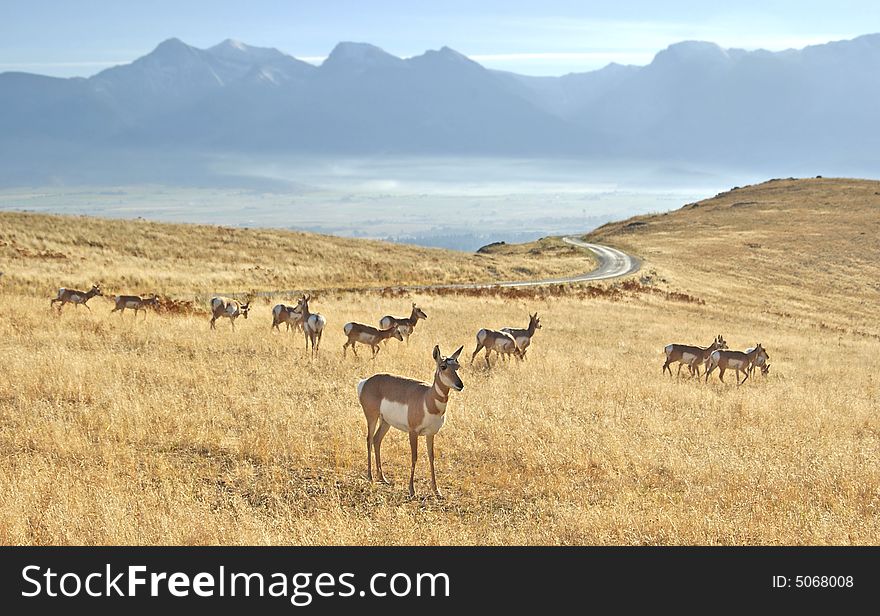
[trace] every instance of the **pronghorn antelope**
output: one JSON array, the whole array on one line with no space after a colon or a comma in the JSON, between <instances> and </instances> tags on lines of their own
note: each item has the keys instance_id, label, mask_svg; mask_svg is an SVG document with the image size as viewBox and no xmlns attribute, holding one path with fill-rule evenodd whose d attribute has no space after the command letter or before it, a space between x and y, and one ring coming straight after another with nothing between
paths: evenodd
<instances>
[{"instance_id":1,"label":"pronghorn antelope","mask_svg":"<svg viewBox=\"0 0 880 616\"><path fill-rule=\"evenodd\" d=\"M500 357L505 357L512 354L521 359L523 355L515 339L510 333L486 329L480 329L477 333L476 338L477 342L475 350L472 355L471 364L478 353L485 348L485 360L488 368L491 368L489 357L492 351L496 352Z\"/></svg>"},{"instance_id":2,"label":"pronghorn antelope","mask_svg":"<svg viewBox=\"0 0 880 616\"><path fill-rule=\"evenodd\" d=\"M317 354L326 320L322 315L310 312L308 304L310 300L310 295L303 295L300 299L297 307L302 315L302 325L305 337L306 347L307 352L311 340L312 351L313 357Z\"/></svg>"},{"instance_id":3,"label":"pronghorn antelope","mask_svg":"<svg viewBox=\"0 0 880 616\"><path fill-rule=\"evenodd\" d=\"M351 347L356 357L357 355L355 343L361 343L370 346L372 350L372 358L375 358L380 350L379 343L393 337L400 341L403 341L403 337L398 327L392 327L384 330L380 330L371 326L349 321L344 327L344 332L348 339L343 346L343 353L345 358L349 346Z\"/></svg>"},{"instance_id":4,"label":"pronghorn antelope","mask_svg":"<svg viewBox=\"0 0 880 616\"><path fill-rule=\"evenodd\" d=\"M434 437L444 424L450 388L461 392L464 386L457 372L460 367L458 360L463 346L447 358L442 357L439 346L435 346L433 352L435 370L432 384L389 374L378 374L360 381L357 386L358 397L367 421L367 445L368 479L373 482L371 450L375 445L375 461L379 482L389 483L382 470L380 451L382 440L391 426L409 434L411 454L411 469L409 485L409 496L414 496L413 485L418 446L418 437L424 435L426 441L433 493L439 498L441 494L437 486L434 465Z\"/></svg>"},{"instance_id":5,"label":"pronghorn antelope","mask_svg":"<svg viewBox=\"0 0 880 616\"><path fill-rule=\"evenodd\" d=\"M82 304L90 311L87 301L94 296L102 296L100 285L94 284L91 289L87 292L64 288L60 288L56 297L50 301L50 308L57 302L60 302L58 309L60 310L67 303L72 303L77 307Z\"/></svg>"},{"instance_id":6,"label":"pronghorn antelope","mask_svg":"<svg viewBox=\"0 0 880 616\"><path fill-rule=\"evenodd\" d=\"M299 306L289 306L282 304L275 305L272 310L273 318L273 322L271 327L280 331L279 327L280 323L286 323L287 331L290 331L292 325L296 331L296 329L302 330L302 314L299 310Z\"/></svg>"},{"instance_id":7,"label":"pronghorn antelope","mask_svg":"<svg viewBox=\"0 0 880 616\"><path fill-rule=\"evenodd\" d=\"M762 364L766 364L770 357L760 343L749 352L725 350L715 350L709 357L707 368L705 375L707 383L712 371L717 367L719 370L719 378L723 382L723 374L728 369L732 369L736 370L736 377L739 385L745 382L750 376L750 369L760 361ZM739 380L739 375L742 370L744 376L741 382Z\"/></svg>"},{"instance_id":8,"label":"pronghorn antelope","mask_svg":"<svg viewBox=\"0 0 880 616\"><path fill-rule=\"evenodd\" d=\"M766 353L759 356L749 368L749 374L751 375L756 367L760 368L762 376L767 376L770 370L769 357ZM754 346L743 351L747 354L755 350Z\"/></svg>"},{"instance_id":9,"label":"pronghorn antelope","mask_svg":"<svg viewBox=\"0 0 880 616\"><path fill-rule=\"evenodd\" d=\"M508 328L510 327L503 328L499 331L511 334L514 338L523 358L537 329L541 329L540 320L536 312L534 315L529 314L530 318L528 326L524 329Z\"/></svg>"},{"instance_id":10,"label":"pronghorn antelope","mask_svg":"<svg viewBox=\"0 0 880 616\"><path fill-rule=\"evenodd\" d=\"M218 297L213 297L211 303L212 317L210 323L212 329L216 329L215 322L219 317L226 317L230 319L233 332L235 329L234 324L235 320L238 316L242 316L247 320L249 309L249 303L240 303L234 300Z\"/></svg>"},{"instance_id":11,"label":"pronghorn antelope","mask_svg":"<svg viewBox=\"0 0 880 616\"><path fill-rule=\"evenodd\" d=\"M144 315L146 320L146 311L148 306L158 310L159 303L158 296L154 293L152 296L144 298L139 296L134 296L120 295L112 296L116 306L111 310L111 314L119 310L121 316L126 308L134 310L135 318L140 310L144 310Z\"/></svg>"},{"instance_id":12,"label":"pronghorn antelope","mask_svg":"<svg viewBox=\"0 0 880 616\"><path fill-rule=\"evenodd\" d=\"M412 303L412 309L410 317L406 318L399 318L388 315L384 316L380 319L379 324L381 329L388 329L394 326L398 328L408 344L409 337L413 332L416 325L419 319L428 319L427 315L414 303Z\"/></svg>"},{"instance_id":13,"label":"pronghorn antelope","mask_svg":"<svg viewBox=\"0 0 880 616\"><path fill-rule=\"evenodd\" d=\"M672 374L670 364L675 362L679 363L677 375L680 375L682 365L687 365L691 376L700 376L699 369L699 365L707 361L712 352L721 349L728 349L727 343L719 333L709 346L703 347L679 344L669 344L663 349L666 355L666 359L662 368L662 372L669 371L670 377Z\"/></svg>"}]
</instances>

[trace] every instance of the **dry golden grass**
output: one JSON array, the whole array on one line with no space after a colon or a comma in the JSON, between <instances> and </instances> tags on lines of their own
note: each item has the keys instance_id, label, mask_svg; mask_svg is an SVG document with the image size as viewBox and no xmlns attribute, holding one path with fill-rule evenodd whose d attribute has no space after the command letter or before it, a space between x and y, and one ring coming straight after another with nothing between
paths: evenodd
<instances>
[{"instance_id":1,"label":"dry golden grass","mask_svg":"<svg viewBox=\"0 0 880 616\"><path fill-rule=\"evenodd\" d=\"M378 286L406 283L413 284L519 280L578 274L594 268L594 258L583 250L529 251L525 250L502 254L477 254L270 229L243 229L217 226L160 224L141 220L122 220L0 212L0 267L7 269L6 290L45 295L54 294L59 286L87 288L98 281L107 293L136 294L156 293L180 297L202 297L215 293Z\"/></svg>"},{"instance_id":2,"label":"dry golden grass","mask_svg":"<svg viewBox=\"0 0 880 616\"><path fill-rule=\"evenodd\" d=\"M789 303L775 281L772 307L744 301L740 311L716 300L740 283L723 267L712 282L659 257L646 262L675 285L708 300L704 305L640 291L609 297L491 292L480 297L426 294L401 297L323 292L313 304L329 321L319 358L309 360L300 335L270 333L270 303L259 302L248 320L239 319L234 333L224 319L212 333L204 316L110 315L108 301L94 297L91 312L69 307L56 319L46 298L1 286L0 349L5 361L0 376L0 542L10 544L230 544L463 544L872 544L880 534L880 435L877 339L820 325L824 317L799 307L795 286ZM424 451L417 470L416 499L407 498L408 444L402 432L389 432L382 459L394 486L370 485L365 478L365 422L354 392L357 380L381 370L430 379L435 341L447 353L464 344L463 393L452 393L447 424L437 438L438 481L447 498L438 501L430 495ZM708 384L660 375L663 345L672 341L706 343L720 331L735 348L763 342L771 354L771 376L757 376L741 387L712 378ZM383 313L404 313L411 298L427 311L407 347L393 340L375 361L342 357L342 325L350 319L374 323ZM480 361L468 365L478 327L525 326L527 312L538 310L543 322L525 362L503 363L487 371ZM841 300L835 319L860 319L859 300L853 294ZM836 268L836 254L827 243L826 264ZM18 263L2 263L16 278Z\"/></svg>"}]
</instances>

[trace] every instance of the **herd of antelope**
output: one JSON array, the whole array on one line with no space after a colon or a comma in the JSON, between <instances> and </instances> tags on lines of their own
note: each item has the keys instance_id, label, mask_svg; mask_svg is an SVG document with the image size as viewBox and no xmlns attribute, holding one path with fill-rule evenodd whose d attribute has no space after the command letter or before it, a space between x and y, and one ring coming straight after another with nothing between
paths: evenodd
<instances>
[{"instance_id":1,"label":"herd of antelope","mask_svg":"<svg viewBox=\"0 0 880 616\"><path fill-rule=\"evenodd\" d=\"M373 482L373 457L378 481L388 483L381 464L381 444L391 426L408 434L411 452L409 495L414 496L414 476L420 435L425 437L433 493L439 498L441 494L437 485L434 464L434 438L444 424L450 391L463 391L464 385L459 375L461 348L445 357L437 344L433 349L434 375L431 383L385 373L376 374L359 382L355 388L367 422L367 478ZM692 377L701 378L700 367L704 366L705 380L717 368L722 382L726 369L735 370L738 385L744 383L757 366L765 376L770 372L769 355L760 343L744 351L731 351L723 337L719 334L707 347L671 343L664 348L666 359L661 370L672 375L671 364L678 363L678 375L685 365ZM350 321L342 327L346 339L342 351L345 358L349 346L357 357L356 344L368 346L374 359L390 338L408 342L419 321L429 316L413 302L410 317L383 316L378 322L379 327ZM524 360L532 339L541 325L538 313L529 314L529 324L524 328L480 329L476 335L476 347L471 356L471 365L480 352L485 351L485 364L491 369L490 356L493 352L500 358ZM271 329L280 331L280 324L304 334L307 353L317 356L326 321L322 315L311 311L309 294L303 294L294 306L279 304L273 307ZM222 317L229 318L233 331L237 317L248 318L250 303L215 296L210 302L211 315L210 328L216 329L215 322ZM90 298L103 295L98 284L86 292L61 287L49 306L59 303L58 310L68 303L87 306ZM137 318L138 311L158 307L158 297L115 295L113 312L133 309Z\"/></svg>"},{"instance_id":2,"label":"herd of antelope","mask_svg":"<svg viewBox=\"0 0 880 616\"><path fill-rule=\"evenodd\" d=\"M682 366L686 365L692 377L700 378L700 365L704 366L706 383L716 367L719 371L719 379L724 383L724 374L727 369L732 369L736 371L737 384L741 385L751 376L755 368L759 368L764 376L768 375L770 370L769 355L760 343L743 351L729 350L727 343L719 333L710 345L704 347L681 344L670 344L664 347L666 359L662 367L662 373L667 371L672 375L670 364L677 363L679 376ZM741 372L743 376L742 381L738 380Z\"/></svg>"}]
</instances>

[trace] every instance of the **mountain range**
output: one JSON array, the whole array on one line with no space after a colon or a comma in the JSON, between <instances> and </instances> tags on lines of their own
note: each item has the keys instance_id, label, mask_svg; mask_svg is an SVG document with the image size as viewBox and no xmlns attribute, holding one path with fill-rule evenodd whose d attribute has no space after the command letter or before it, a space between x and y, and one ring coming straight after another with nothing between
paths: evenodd
<instances>
[{"instance_id":1,"label":"mountain range","mask_svg":"<svg viewBox=\"0 0 880 616\"><path fill-rule=\"evenodd\" d=\"M491 70L446 47L403 60L367 43L340 42L319 67L273 49L249 46L231 39L203 50L171 38L132 63L109 68L89 78L56 78L17 72L0 73L0 181L6 185L87 174L92 181L114 182L120 168L140 168L144 180L191 173L190 164L201 155L428 155L597 158L708 163L758 168L779 163L880 170L880 34L779 52L724 49L712 43L691 41L675 44L658 53L647 67L611 64L600 70L554 77L533 77Z\"/></svg>"}]
</instances>

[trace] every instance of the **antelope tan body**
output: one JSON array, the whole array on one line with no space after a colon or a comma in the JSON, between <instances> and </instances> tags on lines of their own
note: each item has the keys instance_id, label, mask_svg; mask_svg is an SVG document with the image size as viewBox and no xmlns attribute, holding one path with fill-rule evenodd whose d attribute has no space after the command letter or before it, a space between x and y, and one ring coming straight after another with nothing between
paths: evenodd
<instances>
[{"instance_id":1,"label":"antelope tan body","mask_svg":"<svg viewBox=\"0 0 880 616\"><path fill-rule=\"evenodd\" d=\"M149 306L157 310L159 305L158 297L155 295L145 298L140 296L115 295L113 298L115 305L111 312L119 311L121 316L126 308L134 311L136 317L139 310L144 310L144 317L146 320L146 310Z\"/></svg>"},{"instance_id":2,"label":"antelope tan body","mask_svg":"<svg viewBox=\"0 0 880 616\"><path fill-rule=\"evenodd\" d=\"M758 356L750 367L749 372L750 376L756 367L760 369L762 376L768 376L770 369L769 356L765 353ZM755 350L754 346L745 350L745 353L748 354Z\"/></svg>"},{"instance_id":3,"label":"antelope tan body","mask_svg":"<svg viewBox=\"0 0 880 616\"><path fill-rule=\"evenodd\" d=\"M426 440L433 493L439 497L434 466L434 437L444 425L450 388L460 392L464 386L457 373L460 366L458 360L462 347L447 358L442 357L439 347L435 346L433 353L435 364L434 380L431 384L404 377L388 374L377 374L359 382L357 387L358 397L367 421L367 448L368 478L372 482L372 448L375 447L375 461L379 482L388 483L381 466L381 442L391 427L408 433L411 451L410 496L414 495L414 476L419 436L424 436Z\"/></svg>"},{"instance_id":4,"label":"antelope tan body","mask_svg":"<svg viewBox=\"0 0 880 616\"><path fill-rule=\"evenodd\" d=\"M344 326L343 330L348 340L343 346L343 352L345 357L349 345L357 357L356 343L364 344L371 347L373 359L377 355L380 349L380 343L393 337L400 341L403 341L403 337L398 327L393 327L383 330L364 324L353 322L349 322Z\"/></svg>"},{"instance_id":5,"label":"antelope tan body","mask_svg":"<svg viewBox=\"0 0 880 616\"><path fill-rule=\"evenodd\" d=\"M759 360L765 365L770 357L760 343L749 352L726 350L716 350L710 354L705 377L707 383L711 373L718 367L720 380L724 382L723 375L728 368L736 371L737 384L741 385L748 379L753 368ZM742 382L738 379L741 371L744 375Z\"/></svg>"},{"instance_id":6,"label":"antelope tan body","mask_svg":"<svg viewBox=\"0 0 880 616\"><path fill-rule=\"evenodd\" d=\"M522 353L517 344L516 340L511 334L506 332L487 329L481 329L477 332L476 339L476 347L472 355L471 363L473 363L475 357L481 350L485 349L485 359L487 367L491 367L489 360L490 354L494 352L501 357L506 357L512 355L522 359Z\"/></svg>"},{"instance_id":7,"label":"antelope tan body","mask_svg":"<svg viewBox=\"0 0 880 616\"><path fill-rule=\"evenodd\" d=\"M59 312L64 305L68 303L72 303L77 307L82 304L90 311L89 307L87 304L88 300L95 296L102 296L100 285L95 284L89 291L85 292L72 289L62 288L59 289L56 297L50 301L50 307L59 301Z\"/></svg>"},{"instance_id":8,"label":"antelope tan body","mask_svg":"<svg viewBox=\"0 0 880 616\"><path fill-rule=\"evenodd\" d=\"M326 325L326 319L320 314L311 312L309 306L309 302L312 296L304 294L300 299L297 307L302 316L302 325L305 338L306 350L308 351L310 342L313 356L317 355L324 328Z\"/></svg>"},{"instance_id":9,"label":"antelope tan body","mask_svg":"<svg viewBox=\"0 0 880 616\"><path fill-rule=\"evenodd\" d=\"M408 344L409 337L413 332L417 324L419 319L428 319L427 315L413 302L411 314L409 317L395 317L388 315L382 317L379 322L380 328L384 330L393 327L397 327Z\"/></svg>"},{"instance_id":10,"label":"antelope tan body","mask_svg":"<svg viewBox=\"0 0 880 616\"><path fill-rule=\"evenodd\" d=\"M272 328L280 331L279 325L285 322L288 332L292 328L302 330L302 314L299 310L299 306L289 306L282 304L278 304L272 309L273 319Z\"/></svg>"},{"instance_id":11,"label":"antelope tan body","mask_svg":"<svg viewBox=\"0 0 880 616\"><path fill-rule=\"evenodd\" d=\"M707 361L712 352L721 349L727 349L727 344L723 337L719 334L711 344L706 347L701 347L692 345L676 344L670 344L663 348L666 355L666 359L661 372L669 371L672 376L670 365L672 363L679 363L677 375L680 375L682 365L687 365L691 375L700 376L699 370L699 366Z\"/></svg>"},{"instance_id":12,"label":"antelope tan body","mask_svg":"<svg viewBox=\"0 0 880 616\"><path fill-rule=\"evenodd\" d=\"M502 328L501 331L512 335L524 359L527 350L536 331L542 327L539 320L537 313L530 314L529 323L527 327L523 329L509 328Z\"/></svg>"},{"instance_id":13,"label":"antelope tan body","mask_svg":"<svg viewBox=\"0 0 880 616\"><path fill-rule=\"evenodd\" d=\"M247 319L249 310L249 303L240 303L235 300L218 297L213 297L211 303L212 317L210 323L212 329L216 329L215 322L218 318L225 317L230 319L231 325L234 332L235 329L235 321L240 315Z\"/></svg>"}]
</instances>

